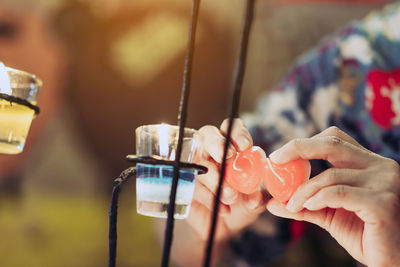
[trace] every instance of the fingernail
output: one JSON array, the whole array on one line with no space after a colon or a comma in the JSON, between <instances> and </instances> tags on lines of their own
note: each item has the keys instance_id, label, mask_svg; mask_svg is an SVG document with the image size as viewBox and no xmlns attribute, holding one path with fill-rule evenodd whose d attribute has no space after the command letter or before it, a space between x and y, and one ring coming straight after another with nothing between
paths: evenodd
<instances>
[{"instance_id":1,"label":"fingernail","mask_svg":"<svg viewBox=\"0 0 400 267\"><path fill-rule=\"evenodd\" d=\"M303 205L303 207L309 210L312 210L316 208L317 201L316 203L315 198L311 198L307 200Z\"/></svg>"},{"instance_id":2,"label":"fingernail","mask_svg":"<svg viewBox=\"0 0 400 267\"><path fill-rule=\"evenodd\" d=\"M227 152L227 158L229 158L235 155L236 153L236 152L233 146L231 145L230 145Z\"/></svg>"},{"instance_id":3,"label":"fingernail","mask_svg":"<svg viewBox=\"0 0 400 267\"><path fill-rule=\"evenodd\" d=\"M280 164L285 163L284 159L280 158L282 157L282 153L280 149L279 149L275 151L270 154L269 157L273 163L278 164Z\"/></svg>"},{"instance_id":4,"label":"fingernail","mask_svg":"<svg viewBox=\"0 0 400 267\"><path fill-rule=\"evenodd\" d=\"M237 145L238 145L240 150L244 150L250 146L250 141L247 137L243 136L241 136L237 141Z\"/></svg>"},{"instance_id":5,"label":"fingernail","mask_svg":"<svg viewBox=\"0 0 400 267\"><path fill-rule=\"evenodd\" d=\"M260 203L256 200L252 199L247 201L247 205L248 209L253 210L257 208L259 204Z\"/></svg>"},{"instance_id":6,"label":"fingernail","mask_svg":"<svg viewBox=\"0 0 400 267\"><path fill-rule=\"evenodd\" d=\"M295 202L293 198L291 198L287 204L286 207L287 210L291 212L295 212Z\"/></svg>"},{"instance_id":7,"label":"fingernail","mask_svg":"<svg viewBox=\"0 0 400 267\"><path fill-rule=\"evenodd\" d=\"M232 189L228 187L224 187L223 190L223 196L225 199L229 199L230 198L234 195L234 193L233 189Z\"/></svg>"},{"instance_id":8,"label":"fingernail","mask_svg":"<svg viewBox=\"0 0 400 267\"><path fill-rule=\"evenodd\" d=\"M267 211L271 212L269 203L268 202L265 206L266 210L269 210Z\"/></svg>"}]
</instances>

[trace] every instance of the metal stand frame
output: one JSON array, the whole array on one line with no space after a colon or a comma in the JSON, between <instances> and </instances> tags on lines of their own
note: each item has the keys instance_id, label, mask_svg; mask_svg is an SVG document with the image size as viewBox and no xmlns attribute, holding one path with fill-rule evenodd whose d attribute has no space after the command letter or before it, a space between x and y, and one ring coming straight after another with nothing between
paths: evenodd
<instances>
[{"instance_id":1,"label":"metal stand frame","mask_svg":"<svg viewBox=\"0 0 400 267\"><path fill-rule=\"evenodd\" d=\"M187 52L185 62L182 92L178 116L179 136L177 148L176 157L174 161L165 160L154 157L140 157L133 155L128 155L127 159L132 162L137 163L145 163L155 165L168 165L174 167L174 174L172 182L165 235L161 267L167 267L169 263L170 254L173 236L175 201L180 169L194 169L198 170L200 174L207 172L207 168L203 166L195 164L184 163L180 161L183 141L183 135L186 122L189 93L190 89L193 60L195 39L200 2L200 0L193 0ZM234 85L232 103L227 134L224 149L222 165L220 172L219 181L215 199L210 232L207 244L205 257L203 265L206 267L210 266L212 255L212 251L218 216L219 204L225 172L226 159L235 117L238 117L240 97L245 71L249 38L254 12L255 0L247 0L245 18L245 22L243 27L238 60L236 66L234 76ZM118 197L121 189L122 183L132 176L136 175L136 167L131 167L121 173L121 174L114 182L109 217L110 215L109 248L109 267L115 267L116 255L117 225L117 217Z\"/></svg>"}]
</instances>

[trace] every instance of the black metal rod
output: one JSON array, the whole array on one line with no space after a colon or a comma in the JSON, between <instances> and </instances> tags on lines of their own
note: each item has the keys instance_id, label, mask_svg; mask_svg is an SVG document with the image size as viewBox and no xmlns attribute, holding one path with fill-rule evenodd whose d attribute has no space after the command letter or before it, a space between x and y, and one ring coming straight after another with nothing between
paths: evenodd
<instances>
[{"instance_id":1,"label":"black metal rod","mask_svg":"<svg viewBox=\"0 0 400 267\"><path fill-rule=\"evenodd\" d=\"M183 143L184 131L187 115L188 100L190 91L192 69L195 43L195 39L198 17L200 2L200 0L193 0L190 26L188 42L188 48L186 53L181 98L179 109L178 118L179 134L174 167L174 176L172 182L168 210L168 214L164 242L161 267L168 267L173 236L174 220L174 215L176 194L179 176L179 167Z\"/></svg>"},{"instance_id":2,"label":"black metal rod","mask_svg":"<svg viewBox=\"0 0 400 267\"><path fill-rule=\"evenodd\" d=\"M121 189L123 182L127 180L131 176L136 175L136 167L130 167L122 172L117 179L114 180L109 215L109 262L108 267L115 267L116 261L117 234L117 222L118 200Z\"/></svg>"},{"instance_id":3,"label":"black metal rod","mask_svg":"<svg viewBox=\"0 0 400 267\"><path fill-rule=\"evenodd\" d=\"M242 34L239 55L234 74L234 86L231 110L230 114L227 134L224 149L222 165L221 167L219 181L215 199L211 223L211 228L209 234L204 261L204 266L206 267L210 266L215 233L218 221L219 201L221 194L223 182L225 174L227 153L230 141L231 141L231 133L233 128L234 118L238 117L241 91L244 77L247 55L247 51L251 27L253 21L255 0L247 0L244 27L243 25Z\"/></svg>"}]
</instances>

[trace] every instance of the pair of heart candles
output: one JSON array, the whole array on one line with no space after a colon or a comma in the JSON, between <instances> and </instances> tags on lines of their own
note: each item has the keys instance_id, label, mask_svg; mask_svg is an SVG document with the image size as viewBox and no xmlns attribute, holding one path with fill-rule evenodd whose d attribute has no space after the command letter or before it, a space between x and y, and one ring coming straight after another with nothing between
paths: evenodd
<instances>
[{"instance_id":1,"label":"pair of heart candles","mask_svg":"<svg viewBox=\"0 0 400 267\"><path fill-rule=\"evenodd\" d=\"M266 188L272 197L285 204L291 197L300 185L309 179L311 168L309 161L302 159L293 160L284 164L276 164L266 157L265 153L260 147L254 146L253 147L243 151L237 152L235 156L227 160L225 180L230 186L241 193L250 194L256 191L263 181Z\"/></svg>"}]
</instances>

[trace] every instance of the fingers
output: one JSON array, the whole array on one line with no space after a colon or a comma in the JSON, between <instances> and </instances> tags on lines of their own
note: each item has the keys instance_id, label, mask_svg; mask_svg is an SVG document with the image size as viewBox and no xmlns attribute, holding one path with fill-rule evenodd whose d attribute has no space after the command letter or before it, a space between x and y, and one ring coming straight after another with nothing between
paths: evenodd
<instances>
[{"instance_id":1,"label":"fingers","mask_svg":"<svg viewBox=\"0 0 400 267\"><path fill-rule=\"evenodd\" d=\"M265 211L265 205L268 199L268 195L266 191L264 190L257 190L257 191L251 194L247 195L242 194L242 195L244 199L244 204L243 204L249 214L258 214Z\"/></svg>"},{"instance_id":2,"label":"fingers","mask_svg":"<svg viewBox=\"0 0 400 267\"><path fill-rule=\"evenodd\" d=\"M400 167L398 163L371 152L364 148L349 136L336 128L331 128L311 138L294 140L288 143L270 155L271 160L277 163L284 163L298 158L309 159L321 159L329 161L334 167L323 172L299 187L286 206L274 200L268 201L267 208L273 215L300 220L304 220L315 224L325 229L355 258L364 263L369 262L367 259L374 255L370 250L377 251L389 244L398 243L398 238L392 243L392 237L396 232L400 215Z\"/></svg>"},{"instance_id":3,"label":"fingers","mask_svg":"<svg viewBox=\"0 0 400 267\"><path fill-rule=\"evenodd\" d=\"M203 126L198 132L201 136L202 142L204 145L204 155L201 164L206 166L209 169L207 174L198 176L198 181L211 191L215 196L219 181L219 174L218 164L221 164L223 155L223 149L225 144L225 140L224 134L226 134L228 124L228 120L225 120L221 126L221 131L215 127L211 126ZM230 146L227 156L228 158L232 156L236 153L235 146L239 150L247 149L248 147L252 146L252 140L249 133L240 119L235 119L234 127L232 133L232 143L235 144ZM238 197L239 193L227 185L225 183L222 189L221 202L229 205L234 203Z\"/></svg>"},{"instance_id":4,"label":"fingers","mask_svg":"<svg viewBox=\"0 0 400 267\"><path fill-rule=\"evenodd\" d=\"M304 209L298 212L291 212L287 210L284 204L274 199L271 199L267 204L267 210L273 215L285 218L297 220L302 221L306 221L317 225L324 228L323 226L324 224L324 219L326 218L327 214L326 215L327 210L311 211Z\"/></svg>"},{"instance_id":5,"label":"fingers","mask_svg":"<svg viewBox=\"0 0 400 267\"><path fill-rule=\"evenodd\" d=\"M357 186L362 186L367 180L362 178L365 178L365 172L361 171L362 170L344 169L331 168L326 170L300 186L293 195L285 207L291 212L297 212L304 208L303 207L304 202L315 194L323 188L330 186L342 184L344 185Z\"/></svg>"},{"instance_id":6,"label":"fingers","mask_svg":"<svg viewBox=\"0 0 400 267\"><path fill-rule=\"evenodd\" d=\"M392 192L397 194L400 195L400 164L395 161L391 159L386 158L382 158L382 160L378 161L374 167L370 168L372 172L373 171L379 172L379 179L375 179L376 183L385 189Z\"/></svg>"},{"instance_id":7,"label":"fingers","mask_svg":"<svg viewBox=\"0 0 400 267\"><path fill-rule=\"evenodd\" d=\"M304 202L323 188L335 185L345 185L364 188L382 192L390 192L396 194L400 194L400 166L396 163L387 159L376 160L376 165L364 170L356 169L345 169L331 168L326 170L300 186L299 187L288 202L286 207L289 211L294 212L300 211L303 207Z\"/></svg>"},{"instance_id":8,"label":"fingers","mask_svg":"<svg viewBox=\"0 0 400 267\"><path fill-rule=\"evenodd\" d=\"M260 213L264 212L267 199L265 191L261 191L261 190L249 195L240 194L241 201L229 206L219 203L219 211L218 215L220 216L218 229L215 235L220 237L227 236L228 232L232 233L255 221ZM200 236L202 238L207 238L212 214L214 207L215 196L206 188L202 185L196 184L195 193L193 199L189 216L187 219L188 222Z\"/></svg>"},{"instance_id":9,"label":"fingers","mask_svg":"<svg viewBox=\"0 0 400 267\"><path fill-rule=\"evenodd\" d=\"M329 232L335 237L332 232L332 227L334 227L337 222L333 222L335 216L339 215L338 214L336 209L329 208L325 208L320 210L310 210L304 209L298 212L293 213L289 211L285 207L285 205L273 199L268 202L267 206L267 210L274 215L280 217L292 219L300 221L306 221L313 224L317 225L322 228L327 230ZM356 232L356 225L354 230ZM342 213L345 210L341 210Z\"/></svg>"},{"instance_id":10,"label":"fingers","mask_svg":"<svg viewBox=\"0 0 400 267\"><path fill-rule=\"evenodd\" d=\"M398 164L392 160L387 159L371 152L364 148L349 136L336 127L332 127L309 139L297 139L288 143L281 148L270 155L271 159L275 162L286 162L296 158L313 159L324 159L329 161L334 167L327 170L300 186L287 204L287 209L292 212L297 212L301 210L307 199L318 193L322 189L334 186L341 186L360 187L366 189L372 189L382 192L391 192L395 194L399 193L400 185L400 168Z\"/></svg>"},{"instance_id":11,"label":"fingers","mask_svg":"<svg viewBox=\"0 0 400 267\"><path fill-rule=\"evenodd\" d=\"M268 210L275 215L298 220L305 220L318 225L326 229L327 208L334 210L339 209L344 209L348 211L353 212L362 220L367 223L374 223L381 220L384 217L387 210L381 208L383 207L396 206L396 194L389 192L380 192L370 189L340 184L338 185L329 186L320 190L312 196L306 199L301 207L306 209L291 211L285 205L280 203L275 200L271 200L267 205ZM390 203L385 206L384 203ZM321 212L314 213L319 210Z\"/></svg>"},{"instance_id":12,"label":"fingers","mask_svg":"<svg viewBox=\"0 0 400 267\"><path fill-rule=\"evenodd\" d=\"M299 158L308 159L319 159L326 160L336 167L341 168L350 168L358 169L365 168L371 164L377 158L376 154L372 153L335 136L323 136L319 137L300 139L295 139L289 142L279 149L274 152L269 156L274 163L282 164Z\"/></svg>"},{"instance_id":13,"label":"fingers","mask_svg":"<svg viewBox=\"0 0 400 267\"><path fill-rule=\"evenodd\" d=\"M217 189L219 182L219 170L216 165L211 162L205 161L202 164L208 168L208 173L207 173L203 175L199 175L197 178L198 182L205 186L215 197ZM222 193L220 201L225 204L229 205L234 203L237 199L239 194L240 193L230 187L225 183L224 184L222 189Z\"/></svg>"},{"instance_id":14,"label":"fingers","mask_svg":"<svg viewBox=\"0 0 400 267\"><path fill-rule=\"evenodd\" d=\"M191 205L191 209L189 215L187 219L188 224L194 229L202 240L207 240L211 223L211 218L212 214L209 209L202 204L194 200ZM224 220L220 219L219 218L218 223L217 230L215 234L215 239L218 240L228 235L229 231L225 224ZM221 213L218 214L221 215Z\"/></svg>"},{"instance_id":15,"label":"fingers","mask_svg":"<svg viewBox=\"0 0 400 267\"><path fill-rule=\"evenodd\" d=\"M211 211L214 207L215 201L215 195L203 185L199 183L197 183L195 189L195 191L193 197L193 201L197 201ZM229 206L224 204L220 202L219 207L219 212L221 215L225 214L229 214L230 210Z\"/></svg>"},{"instance_id":16,"label":"fingers","mask_svg":"<svg viewBox=\"0 0 400 267\"><path fill-rule=\"evenodd\" d=\"M348 212L343 209L339 210L330 208L326 208L319 210L309 210L305 209L299 212L293 213L287 210L283 204L273 199L267 204L267 210L274 215L280 217L292 219L300 221L306 221L315 224L331 233L335 238L335 234L340 234L340 232L333 233L331 229L335 227L337 222L333 222L335 216L344 216L342 214ZM354 231L360 231L361 226L357 227L354 224ZM348 221L347 223L353 223ZM362 223L359 220L358 223ZM342 213L341 215L337 214Z\"/></svg>"},{"instance_id":17,"label":"fingers","mask_svg":"<svg viewBox=\"0 0 400 267\"><path fill-rule=\"evenodd\" d=\"M206 174L198 175L196 179L208 188L213 192L216 192L218 185L219 170L218 169L216 165L211 162L207 161L204 161L200 163L202 164L202 165L208 168L208 172Z\"/></svg>"},{"instance_id":18,"label":"fingers","mask_svg":"<svg viewBox=\"0 0 400 267\"><path fill-rule=\"evenodd\" d=\"M348 211L354 212L362 220L367 223L374 223L381 220L385 215L387 211L387 206L383 209L383 203L388 202L387 198L389 195L396 196L395 194L378 192L370 189L361 188L344 185L336 185L321 189L320 191L306 201L302 206L308 210L314 211L326 208L331 208L335 209L342 208Z\"/></svg>"},{"instance_id":19,"label":"fingers","mask_svg":"<svg viewBox=\"0 0 400 267\"><path fill-rule=\"evenodd\" d=\"M234 119L233 123L233 127L231 135L231 138L232 142L236 148L240 151L242 151L252 146L253 144L251 136L244 124L242 120L238 119ZM228 129L229 119L225 119L221 125L220 128L223 135L226 136L227 134Z\"/></svg>"},{"instance_id":20,"label":"fingers","mask_svg":"<svg viewBox=\"0 0 400 267\"><path fill-rule=\"evenodd\" d=\"M218 163L221 163L222 161L223 154L225 142L225 137L227 133L228 127L228 118L221 124L221 129L217 129L216 127L208 125L203 127L199 129L198 133L202 135L202 138L204 146L204 151L214 160ZM253 144L252 139L250 134L240 119L236 119L235 118L231 135L231 144L228 150L227 157L228 158L232 157L235 154L236 150L242 151L252 146Z\"/></svg>"},{"instance_id":21,"label":"fingers","mask_svg":"<svg viewBox=\"0 0 400 267\"><path fill-rule=\"evenodd\" d=\"M221 163L223 155L225 142L225 138L217 128L213 126L205 126L201 128L197 132L203 136L204 151L206 154L205 158L206 158L208 154L212 159L218 163ZM233 146L234 145L230 145L229 150L228 148L227 158L229 158L233 156L236 152Z\"/></svg>"},{"instance_id":22,"label":"fingers","mask_svg":"<svg viewBox=\"0 0 400 267\"><path fill-rule=\"evenodd\" d=\"M359 144L359 143L346 133L344 132L339 128L335 126L333 126L313 136L312 138L316 137L320 137L333 136L337 137L358 147L363 148L365 148Z\"/></svg>"},{"instance_id":23,"label":"fingers","mask_svg":"<svg viewBox=\"0 0 400 267\"><path fill-rule=\"evenodd\" d=\"M265 190L260 190L248 195L244 194L240 194L239 199L236 203L230 206L230 213L228 216L224 216L223 218L228 228L233 232L239 231L244 227L250 224L256 220L262 212L265 212L266 208L267 199Z\"/></svg>"},{"instance_id":24,"label":"fingers","mask_svg":"<svg viewBox=\"0 0 400 267\"><path fill-rule=\"evenodd\" d=\"M350 136L334 126L327 129L311 138L299 139L294 139L282 147L271 154L270 157L273 162L282 164L298 158L309 159L323 159L328 161L336 167L345 168L347 167L360 168L367 166L372 158L376 158L377 155L369 151L363 147ZM369 161L362 164L367 158ZM354 164L359 163L358 166Z\"/></svg>"}]
</instances>

